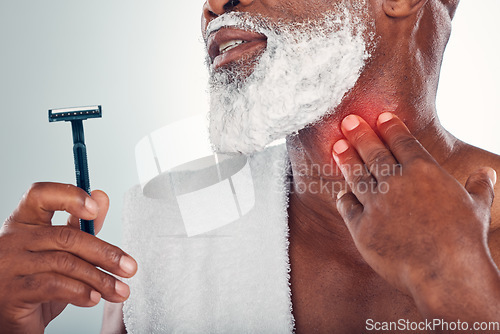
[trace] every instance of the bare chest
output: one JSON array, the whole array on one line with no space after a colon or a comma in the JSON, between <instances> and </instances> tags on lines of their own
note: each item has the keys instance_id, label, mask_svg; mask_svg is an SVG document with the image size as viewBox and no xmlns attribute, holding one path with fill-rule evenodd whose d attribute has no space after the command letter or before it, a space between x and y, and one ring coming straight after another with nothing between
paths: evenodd
<instances>
[{"instance_id":1,"label":"bare chest","mask_svg":"<svg viewBox=\"0 0 500 334\"><path fill-rule=\"evenodd\" d=\"M291 281L293 312L296 322L296 333L353 333L376 332L375 328L383 329L383 325L393 325L403 322L419 322L423 320L417 310L412 299L404 294L393 288L372 271L365 268L361 269L340 263L331 263L327 266L321 265L321 261L306 261L299 257L293 257L291 251ZM394 332L400 333L405 331L398 330ZM392 331L383 330L386 334Z\"/></svg>"}]
</instances>

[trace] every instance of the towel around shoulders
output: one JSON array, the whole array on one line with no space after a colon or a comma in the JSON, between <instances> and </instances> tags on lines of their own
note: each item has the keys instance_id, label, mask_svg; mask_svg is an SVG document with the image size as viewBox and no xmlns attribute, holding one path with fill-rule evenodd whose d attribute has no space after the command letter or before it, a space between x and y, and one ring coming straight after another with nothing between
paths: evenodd
<instances>
[{"instance_id":1,"label":"towel around shoulders","mask_svg":"<svg viewBox=\"0 0 500 334\"><path fill-rule=\"evenodd\" d=\"M124 248L138 261L139 269L135 277L127 281L131 288L131 296L124 306L124 319L128 333L292 333L294 327L289 280L290 268L288 254L288 221L287 217L288 195L287 176L289 168L286 148L282 145L268 149L249 158L249 162L255 190L255 206L250 212L237 221L207 233L188 238L176 200L152 199L144 196L139 186L133 188L126 194L123 218L124 230Z\"/></svg>"}]
</instances>

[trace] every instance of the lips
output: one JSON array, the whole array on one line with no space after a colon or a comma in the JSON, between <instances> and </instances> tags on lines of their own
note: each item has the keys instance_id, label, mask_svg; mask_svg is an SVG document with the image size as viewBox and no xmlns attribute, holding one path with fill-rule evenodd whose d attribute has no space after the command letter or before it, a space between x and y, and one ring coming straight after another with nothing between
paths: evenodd
<instances>
[{"instance_id":1,"label":"lips","mask_svg":"<svg viewBox=\"0 0 500 334\"><path fill-rule=\"evenodd\" d=\"M236 61L244 59L249 60L255 57L267 47L267 37L264 35L259 33L232 28L223 28L209 35L208 42L208 52L214 68L215 69L222 67Z\"/></svg>"}]
</instances>

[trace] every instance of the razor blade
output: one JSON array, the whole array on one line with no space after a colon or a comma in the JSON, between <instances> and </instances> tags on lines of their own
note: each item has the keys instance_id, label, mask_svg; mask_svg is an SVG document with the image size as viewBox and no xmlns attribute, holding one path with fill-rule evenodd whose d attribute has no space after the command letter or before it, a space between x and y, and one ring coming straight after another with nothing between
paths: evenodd
<instances>
[{"instance_id":1,"label":"razor blade","mask_svg":"<svg viewBox=\"0 0 500 334\"><path fill-rule=\"evenodd\" d=\"M69 108L53 109L49 110L49 122L66 121L85 120L91 118L102 118L102 111L101 106L88 106L86 107L77 107Z\"/></svg>"}]
</instances>

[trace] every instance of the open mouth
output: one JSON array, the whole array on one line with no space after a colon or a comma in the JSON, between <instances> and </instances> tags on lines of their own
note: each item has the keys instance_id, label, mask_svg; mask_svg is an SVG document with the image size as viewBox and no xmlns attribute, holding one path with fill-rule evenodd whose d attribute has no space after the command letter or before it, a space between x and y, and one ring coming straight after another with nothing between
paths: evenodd
<instances>
[{"instance_id":1,"label":"open mouth","mask_svg":"<svg viewBox=\"0 0 500 334\"><path fill-rule=\"evenodd\" d=\"M261 53L267 46L267 37L259 33L233 28L222 28L211 34L208 39L208 52L214 68L217 69L236 61L251 61Z\"/></svg>"}]
</instances>

